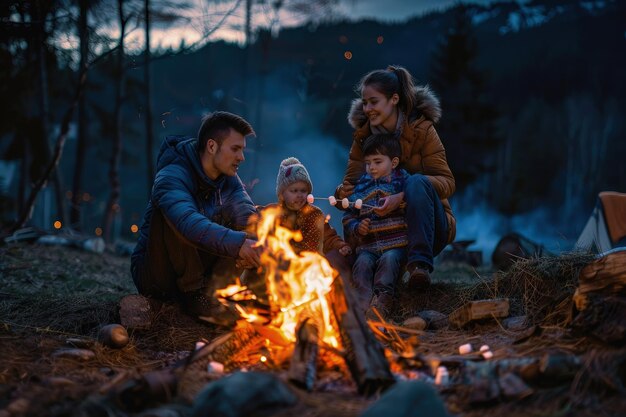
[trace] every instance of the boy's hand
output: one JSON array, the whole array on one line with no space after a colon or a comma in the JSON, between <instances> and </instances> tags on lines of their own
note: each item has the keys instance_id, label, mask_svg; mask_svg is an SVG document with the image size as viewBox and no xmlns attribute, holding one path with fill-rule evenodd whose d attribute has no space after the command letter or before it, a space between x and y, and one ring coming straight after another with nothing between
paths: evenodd
<instances>
[{"instance_id":1,"label":"boy's hand","mask_svg":"<svg viewBox=\"0 0 626 417\"><path fill-rule=\"evenodd\" d=\"M383 217L395 210L400 206L403 201L404 196L404 192L399 193L391 195L380 199L378 204L383 203L378 207L374 208L373 211L380 216Z\"/></svg>"},{"instance_id":2,"label":"boy's hand","mask_svg":"<svg viewBox=\"0 0 626 417\"><path fill-rule=\"evenodd\" d=\"M352 252L352 250L350 246L348 245L342 247L338 250L341 255L343 256L347 256L351 254Z\"/></svg>"},{"instance_id":3,"label":"boy's hand","mask_svg":"<svg viewBox=\"0 0 626 417\"><path fill-rule=\"evenodd\" d=\"M371 219L367 218L360 222L357 228L357 232L361 235L364 236L368 234L370 227L370 225Z\"/></svg>"},{"instance_id":4,"label":"boy's hand","mask_svg":"<svg viewBox=\"0 0 626 417\"><path fill-rule=\"evenodd\" d=\"M238 256L240 261L240 265L249 265L256 268L260 267L260 254L261 248L255 245L259 242L249 239L245 239L245 240L239 251Z\"/></svg>"},{"instance_id":5,"label":"boy's hand","mask_svg":"<svg viewBox=\"0 0 626 417\"><path fill-rule=\"evenodd\" d=\"M354 190L354 185L346 181L344 181L340 186L338 189L338 193L337 197L341 200L341 199L346 198L353 194Z\"/></svg>"}]
</instances>

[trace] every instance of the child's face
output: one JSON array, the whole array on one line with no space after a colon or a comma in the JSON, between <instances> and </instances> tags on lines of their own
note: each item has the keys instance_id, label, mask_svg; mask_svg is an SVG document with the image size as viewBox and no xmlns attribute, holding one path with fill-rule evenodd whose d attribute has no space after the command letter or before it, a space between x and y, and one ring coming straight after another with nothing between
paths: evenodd
<instances>
[{"instance_id":1,"label":"child's face","mask_svg":"<svg viewBox=\"0 0 626 417\"><path fill-rule=\"evenodd\" d=\"M392 171L398 164L398 158L394 157L392 160L389 156L380 154L375 154L371 155L364 156L364 160L366 167L366 172L374 179L378 179L390 175Z\"/></svg>"},{"instance_id":2,"label":"child's face","mask_svg":"<svg viewBox=\"0 0 626 417\"><path fill-rule=\"evenodd\" d=\"M306 198L309 193L309 189L307 183L302 181L298 181L288 186L282 193L283 200L285 204L288 209L296 211L300 209L304 206L307 201Z\"/></svg>"}]
</instances>

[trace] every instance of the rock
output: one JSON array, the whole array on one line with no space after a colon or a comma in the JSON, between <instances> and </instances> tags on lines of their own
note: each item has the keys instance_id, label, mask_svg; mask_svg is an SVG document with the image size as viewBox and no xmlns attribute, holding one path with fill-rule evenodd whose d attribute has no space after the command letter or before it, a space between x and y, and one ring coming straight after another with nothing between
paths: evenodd
<instances>
[{"instance_id":1,"label":"rock","mask_svg":"<svg viewBox=\"0 0 626 417\"><path fill-rule=\"evenodd\" d=\"M152 311L150 301L146 297L139 295L129 295L124 297L120 301L120 321L123 326L129 329L136 329L141 330L150 328L152 324Z\"/></svg>"},{"instance_id":2,"label":"rock","mask_svg":"<svg viewBox=\"0 0 626 417\"><path fill-rule=\"evenodd\" d=\"M11 416L23 415L27 415L28 410L30 407L30 402L25 398L17 398L8 404L5 409Z\"/></svg>"},{"instance_id":3,"label":"rock","mask_svg":"<svg viewBox=\"0 0 626 417\"><path fill-rule=\"evenodd\" d=\"M54 387L61 387L70 386L75 384L75 382L67 378L63 377L49 377L44 380L44 384Z\"/></svg>"},{"instance_id":4,"label":"rock","mask_svg":"<svg viewBox=\"0 0 626 417\"><path fill-rule=\"evenodd\" d=\"M73 359L81 361L88 361L96 357L93 351L86 349L67 349L63 348L56 351L52 353L52 356L56 358L64 358Z\"/></svg>"},{"instance_id":5,"label":"rock","mask_svg":"<svg viewBox=\"0 0 626 417\"><path fill-rule=\"evenodd\" d=\"M510 317L503 320L502 323L505 329L513 331L520 331L525 329L528 327L527 322L527 318L525 315L523 316Z\"/></svg>"},{"instance_id":6,"label":"rock","mask_svg":"<svg viewBox=\"0 0 626 417\"><path fill-rule=\"evenodd\" d=\"M381 416L390 417L447 417L449 416L443 402L436 391L427 383L420 381L406 381L397 383L391 388L376 402L362 413L359 417L377 417Z\"/></svg>"},{"instance_id":7,"label":"rock","mask_svg":"<svg viewBox=\"0 0 626 417\"><path fill-rule=\"evenodd\" d=\"M426 310L418 313L417 315L423 319L427 324L427 328L436 330L444 328L448 326L448 316L437 311L431 310Z\"/></svg>"},{"instance_id":8,"label":"rock","mask_svg":"<svg viewBox=\"0 0 626 417\"><path fill-rule=\"evenodd\" d=\"M94 341L90 339L76 338L70 338L66 339L66 344L73 347L83 349L89 349L93 347Z\"/></svg>"},{"instance_id":9,"label":"rock","mask_svg":"<svg viewBox=\"0 0 626 417\"><path fill-rule=\"evenodd\" d=\"M269 415L272 410L293 405L297 402L297 398L285 383L272 374L257 372L238 372L210 383L198 394L194 401L192 416L197 417L211 416L230 417L241 417L263 413Z\"/></svg>"},{"instance_id":10,"label":"rock","mask_svg":"<svg viewBox=\"0 0 626 417\"><path fill-rule=\"evenodd\" d=\"M405 327L416 330L424 330L427 326L427 324L425 320L418 316L417 316L406 319L402 324L402 326Z\"/></svg>"},{"instance_id":11,"label":"rock","mask_svg":"<svg viewBox=\"0 0 626 417\"><path fill-rule=\"evenodd\" d=\"M129 336L126 330L122 325L116 324L111 324L102 327L99 332L98 336L98 340L104 345L109 347L118 349L124 347L128 344L129 340Z\"/></svg>"}]
</instances>

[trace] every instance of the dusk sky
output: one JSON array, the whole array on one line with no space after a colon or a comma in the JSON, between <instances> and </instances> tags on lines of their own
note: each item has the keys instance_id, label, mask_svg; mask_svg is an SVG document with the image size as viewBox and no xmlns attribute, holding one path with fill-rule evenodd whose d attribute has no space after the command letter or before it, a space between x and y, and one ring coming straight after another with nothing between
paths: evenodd
<instances>
[{"instance_id":1,"label":"dusk sky","mask_svg":"<svg viewBox=\"0 0 626 417\"><path fill-rule=\"evenodd\" d=\"M164 30L154 28L152 47L163 46L169 46L178 47L182 38L189 44L204 38L222 18L225 13L229 15L225 22L221 24L219 29L211 33L210 39L225 39L240 42L244 41L245 1L240 0L237 9L232 6L238 2L208 2L204 0L186 0L194 5L194 9L187 12L189 19L184 25ZM371 18L383 21L402 21L421 14L445 9L453 5L457 0L341 0L333 17L343 16L355 20ZM305 21L305 17L291 15L284 9L274 22L276 26L283 27L301 24ZM272 20L272 9L268 6L257 6L255 25L259 27L268 27ZM132 35L130 40L134 38L137 47L142 43L142 34L138 31ZM492 4L495 0L472 0L465 3Z\"/></svg>"}]
</instances>

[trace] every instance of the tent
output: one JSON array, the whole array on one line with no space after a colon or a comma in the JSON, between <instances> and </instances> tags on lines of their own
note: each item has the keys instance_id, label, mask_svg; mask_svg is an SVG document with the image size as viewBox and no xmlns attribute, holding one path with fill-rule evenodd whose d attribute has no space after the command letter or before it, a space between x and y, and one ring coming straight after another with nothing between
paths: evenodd
<instances>
[{"instance_id":1,"label":"tent","mask_svg":"<svg viewBox=\"0 0 626 417\"><path fill-rule=\"evenodd\" d=\"M616 247L626 246L626 193L621 193L608 191L599 193L596 205L589 219L574 246L574 250L602 253Z\"/></svg>"}]
</instances>

